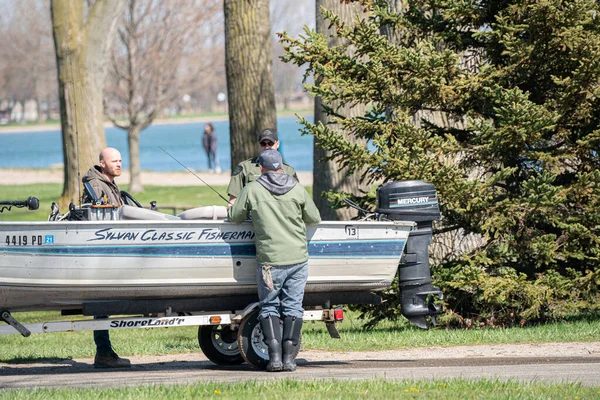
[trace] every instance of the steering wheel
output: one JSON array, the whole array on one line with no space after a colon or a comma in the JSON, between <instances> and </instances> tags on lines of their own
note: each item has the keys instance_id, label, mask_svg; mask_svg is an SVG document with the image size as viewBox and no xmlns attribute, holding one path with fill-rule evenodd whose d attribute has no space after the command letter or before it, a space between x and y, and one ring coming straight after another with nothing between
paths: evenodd
<instances>
[{"instance_id":1,"label":"steering wheel","mask_svg":"<svg viewBox=\"0 0 600 400\"><path fill-rule=\"evenodd\" d=\"M121 196L125 205L134 205L140 208L143 208L143 206L129 193L125 191L121 190Z\"/></svg>"}]
</instances>

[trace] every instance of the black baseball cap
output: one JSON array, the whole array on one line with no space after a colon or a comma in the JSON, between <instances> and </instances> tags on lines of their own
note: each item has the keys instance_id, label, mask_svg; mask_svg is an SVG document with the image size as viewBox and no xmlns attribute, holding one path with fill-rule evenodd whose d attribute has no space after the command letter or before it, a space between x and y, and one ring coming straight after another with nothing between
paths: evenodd
<instances>
[{"instance_id":1,"label":"black baseball cap","mask_svg":"<svg viewBox=\"0 0 600 400\"><path fill-rule=\"evenodd\" d=\"M259 135L258 138L258 142L261 143L264 139L268 139L274 142L278 141L278 135L276 130L271 128L266 128L268 129L264 129Z\"/></svg>"}]
</instances>

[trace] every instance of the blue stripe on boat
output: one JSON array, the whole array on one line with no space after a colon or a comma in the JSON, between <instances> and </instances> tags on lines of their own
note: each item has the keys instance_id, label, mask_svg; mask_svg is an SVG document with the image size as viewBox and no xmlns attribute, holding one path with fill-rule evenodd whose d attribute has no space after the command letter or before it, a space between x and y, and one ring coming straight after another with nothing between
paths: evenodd
<instances>
[{"instance_id":1,"label":"blue stripe on boat","mask_svg":"<svg viewBox=\"0 0 600 400\"><path fill-rule=\"evenodd\" d=\"M113 256L158 257L252 257L256 255L254 243L224 243L214 244L198 244L176 245L167 244L157 245L124 245L102 246L64 246L14 247L4 246L0 247L0 253L25 253L35 255ZM363 241L309 242L308 249L310 258L332 257L343 258L398 258L402 253L406 240L382 240L380 241Z\"/></svg>"}]
</instances>

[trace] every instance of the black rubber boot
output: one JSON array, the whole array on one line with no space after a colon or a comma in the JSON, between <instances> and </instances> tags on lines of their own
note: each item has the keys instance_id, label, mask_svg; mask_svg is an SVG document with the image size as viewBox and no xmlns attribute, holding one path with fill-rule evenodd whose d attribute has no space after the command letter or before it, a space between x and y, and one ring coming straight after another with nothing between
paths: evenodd
<instances>
[{"instance_id":1,"label":"black rubber boot","mask_svg":"<svg viewBox=\"0 0 600 400\"><path fill-rule=\"evenodd\" d=\"M295 357L300 342L300 338L303 321L302 318L294 317L284 317L283 340L282 344L283 356L283 371L295 371L296 369Z\"/></svg>"},{"instance_id":2,"label":"black rubber boot","mask_svg":"<svg viewBox=\"0 0 600 400\"><path fill-rule=\"evenodd\" d=\"M266 369L271 372L281 371L283 366L282 363L282 343L279 317L271 316L260 321L261 327L264 337L264 343L268 346L269 362Z\"/></svg>"}]
</instances>

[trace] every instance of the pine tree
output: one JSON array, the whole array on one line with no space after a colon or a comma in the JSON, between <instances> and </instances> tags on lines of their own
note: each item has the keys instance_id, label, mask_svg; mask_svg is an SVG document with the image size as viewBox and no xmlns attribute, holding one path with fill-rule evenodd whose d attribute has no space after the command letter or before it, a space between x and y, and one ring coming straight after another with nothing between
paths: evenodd
<instances>
[{"instance_id":1,"label":"pine tree","mask_svg":"<svg viewBox=\"0 0 600 400\"><path fill-rule=\"evenodd\" d=\"M306 66L315 83L304 85L311 95L321 97L324 104L351 104L357 102L371 105L365 115L348 118L331 107L327 110L345 133L370 140L373 147L366 149L325 126L304 121L304 133L313 135L338 163L355 172L368 167L362 178L372 185L387 181L422 179L437 186L443 218L438 230L475 234L483 238L479 247L443 260L434 268L436 283L445 291L448 314L460 321L476 319L491 324L525 322L599 309L600 261L600 6L593 0L496 1L460 2L445 0L412 0L400 7L390 7L386 1L361 1L367 12L352 24L343 24L331 11L323 11L340 36L357 49L352 57L344 53L344 46L328 47L324 38L309 29L298 39L282 34L287 61ZM367 309L375 319L398 316L397 309L388 307ZM354 201L373 209L373 191ZM330 192L330 197L338 199L349 194Z\"/></svg>"}]
</instances>

